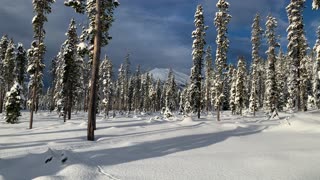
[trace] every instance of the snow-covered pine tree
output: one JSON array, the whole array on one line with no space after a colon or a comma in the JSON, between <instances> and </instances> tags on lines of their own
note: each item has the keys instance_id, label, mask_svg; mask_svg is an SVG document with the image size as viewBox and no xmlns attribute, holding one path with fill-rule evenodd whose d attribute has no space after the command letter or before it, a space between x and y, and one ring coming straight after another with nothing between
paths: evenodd
<instances>
[{"instance_id":1,"label":"snow-covered pine tree","mask_svg":"<svg viewBox=\"0 0 320 180\"><path fill-rule=\"evenodd\" d=\"M18 43L17 47L16 60L16 70L17 80L18 82L21 86L23 90L22 91L23 96L26 97L27 95L27 88L25 84L26 70L27 63L28 63L26 51L24 48L22 43ZM23 102L24 109L25 108L25 102Z\"/></svg>"},{"instance_id":2,"label":"snow-covered pine tree","mask_svg":"<svg viewBox=\"0 0 320 180\"><path fill-rule=\"evenodd\" d=\"M304 92L303 86L300 86L301 77L300 66L302 60L306 54L306 40L304 32L303 15L302 17L305 0L291 0L290 4L286 8L288 16L289 22L289 26L287 29L288 34L287 38L289 42L287 47L288 51L288 56L290 59L290 72L288 80L288 87L289 97L287 106L292 110L301 110L302 106L301 105L301 97Z\"/></svg>"},{"instance_id":3,"label":"snow-covered pine tree","mask_svg":"<svg viewBox=\"0 0 320 180\"><path fill-rule=\"evenodd\" d=\"M15 45L12 39L10 39L8 45L5 55L5 57L3 61L4 75L4 79L5 83L6 91L10 91L11 88L13 84L17 74L15 73L16 59Z\"/></svg>"},{"instance_id":4,"label":"snow-covered pine tree","mask_svg":"<svg viewBox=\"0 0 320 180\"><path fill-rule=\"evenodd\" d=\"M7 35L3 35L0 41L0 112L1 114L3 110L4 98L4 97L6 93L4 77L4 72L3 63L5 56L9 41Z\"/></svg>"},{"instance_id":5,"label":"snow-covered pine tree","mask_svg":"<svg viewBox=\"0 0 320 180\"><path fill-rule=\"evenodd\" d=\"M191 69L191 74L190 78L191 82L190 91L191 99L190 97L192 107L194 112L198 112L197 113L198 118L200 118L201 106L201 90L202 72L204 49L205 43L206 45L205 38L205 31L207 28L204 24L204 20L203 9L202 5L198 5L194 17L195 18L194 22L196 29L192 32L193 44L192 48L193 48L192 54L193 58L193 65Z\"/></svg>"},{"instance_id":6,"label":"snow-covered pine tree","mask_svg":"<svg viewBox=\"0 0 320 180\"><path fill-rule=\"evenodd\" d=\"M172 70L171 68L168 74L168 78L165 87L165 117L169 118L169 117L173 116L172 112L177 106L176 102L177 96L176 91L177 93L177 86L176 84L174 75Z\"/></svg>"},{"instance_id":7,"label":"snow-covered pine tree","mask_svg":"<svg viewBox=\"0 0 320 180\"><path fill-rule=\"evenodd\" d=\"M320 4L320 0L313 0L312 5L312 9L317 10L319 9Z\"/></svg>"},{"instance_id":8,"label":"snow-covered pine tree","mask_svg":"<svg viewBox=\"0 0 320 180\"><path fill-rule=\"evenodd\" d=\"M316 55L316 59L314 63L315 63L314 67L313 86L313 95L315 103L315 104L319 110L320 108L320 27L319 25L317 32L317 37L316 44L315 44L313 49Z\"/></svg>"},{"instance_id":9,"label":"snow-covered pine tree","mask_svg":"<svg viewBox=\"0 0 320 180\"><path fill-rule=\"evenodd\" d=\"M217 29L217 36L216 40L217 48L216 52L215 69L216 73L215 74L215 107L217 111L217 120L220 121L220 112L224 96L223 93L224 70L226 66L227 58L227 53L229 46L229 41L227 37L227 33L228 29L227 26L231 19L231 15L228 14L229 3L225 0L219 0L216 5L218 9L218 11L215 16L214 23Z\"/></svg>"},{"instance_id":10,"label":"snow-covered pine tree","mask_svg":"<svg viewBox=\"0 0 320 180\"><path fill-rule=\"evenodd\" d=\"M154 101L155 105L155 109L156 111L160 111L161 109L161 96L162 88L160 79L158 79L156 83L155 89L156 93L156 100Z\"/></svg>"},{"instance_id":11,"label":"snow-covered pine tree","mask_svg":"<svg viewBox=\"0 0 320 180\"><path fill-rule=\"evenodd\" d=\"M102 88L103 94L102 105L105 116L106 117L110 116L109 115L109 111L111 110L112 106L112 95L113 97L112 88L113 87L112 84L113 84L112 77L113 72L112 71L113 66L111 61L106 57L105 57L100 66L100 78L102 82Z\"/></svg>"},{"instance_id":12,"label":"snow-covered pine tree","mask_svg":"<svg viewBox=\"0 0 320 180\"><path fill-rule=\"evenodd\" d=\"M53 97L54 99L55 104L55 108L59 114L59 118L62 114L64 117L64 121L65 119L65 106L64 108L65 102L66 92L64 88L64 82L63 78L65 71L65 67L66 65L63 56L63 48L61 47L60 51L57 56L56 73L56 78L57 80L55 84L55 89Z\"/></svg>"},{"instance_id":13,"label":"snow-covered pine tree","mask_svg":"<svg viewBox=\"0 0 320 180\"><path fill-rule=\"evenodd\" d=\"M280 48L275 65L276 79L276 88L278 92L277 106L277 110L282 111L285 106L286 101L287 97L287 77L288 71L286 57L283 53L281 49Z\"/></svg>"},{"instance_id":14,"label":"snow-covered pine tree","mask_svg":"<svg viewBox=\"0 0 320 180\"><path fill-rule=\"evenodd\" d=\"M96 128L96 112L97 110L96 105L98 84L99 66L101 47L106 46L111 38L109 34L109 30L114 20L114 10L119 4L118 0L104 0L100 1L92 0L88 0L86 4L84 0L66 0L66 5L70 6L74 8L76 12L82 13L86 13L88 17L89 21L89 26L87 30L88 31L88 35L87 39L93 47L92 56L92 68L91 85L89 98L88 125L88 132L87 139L93 142L94 138L94 131Z\"/></svg>"},{"instance_id":15,"label":"snow-covered pine tree","mask_svg":"<svg viewBox=\"0 0 320 180\"><path fill-rule=\"evenodd\" d=\"M18 83L23 87L24 81L25 83L26 69L27 61L26 50L24 48L22 43L18 43L17 47L16 60L16 71Z\"/></svg>"},{"instance_id":16,"label":"snow-covered pine tree","mask_svg":"<svg viewBox=\"0 0 320 180\"><path fill-rule=\"evenodd\" d=\"M79 99L81 95L80 93L82 88L82 81L81 81L83 66L84 61L83 61L82 57L79 56L77 52L77 45L79 41L78 38L76 30L77 30L76 23L72 18L67 35L68 39L65 42L65 52L64 57L66 61L66 72L65 76L67 77L67 86L69 86L68 93L68 102L67 107L68 115L68 119L71 119L71 113L72 109L75 104Z\"/></svg>"},{"instance_id":17,"label":"snow-covered pine tree","mask_svg":"<svg viewBox=\"0 0 320 180\"><path fill-rule=\"evenodd\" d=\"M147 73L143 82L143 87L141 87L145 90L143 90L144 94L143 95L144 99L143 104L143 111L145 112L149 112L150 110L151 104L150 93L150 89L152 85L152 81L151 77L149 73Z\"/></svg>"},{"instance_id":18,"label":"snow-covered pine tree","mask_svg":"<svg viewBox=\"0 0 320 180\"><path fill-rule=\"evenodd\" d=\"M227 72L225 72L226 74L224 82L224 94L225 98L223 100L223 104L222 109L224 110L228 110L232 109L230 107L230 98L231 94L230 93L231 91L233 75L234 67L231 63L229 66L228 64Z\"/></svg>"},{"instance_id":19,"label":"snow-covered pine tree","mask_svg":"<svg viewBox=\"0 0 320 180\"><path fill-rule=\"evenodd\" d=\"M134 86L135 80L134 76L130 76L129 80L128 78L128 83L127 98L127 109L129 114L130 114L133 108L133 96Z\"/></svg>"},{"instance_id":20,"label":"snow-covered pine tree","mask_svg":"<svg viewBox=\"0 0 320 180\"><path fill-rule=\"evenodd\" d=\"M42 78L43 80L43 70L45 66L43 62L43 58L46 48L44 42L45 35L44 24L47 20L46 14L51 13L51 4L55 2L55 0L33 0L33 7L35 15L32 20L34 35L35 40L32 42L31 49L28 50L28 55L29 59L28 66L27 70L30 75L29 88L31 92L30 103L30 121L29 128L32 129L33 121L33 114L35 110L36 101L37 101L39 93L41 93L43 85Z\"/></svg>"},{"instance_id":21,"label":"snow-covered pine tree","mask_svg":"<svg viewBox=\"0 0 320 180\"><path fill-rule=\"evenodd\" d=\"M212 61L213 61L212 57L212 53L211 46L208 46L206 50L205 59L205 91L204 95L205 101L205 107L207 112L211 111L212 110L211 97L212 77L213 73L213 68Z\"/></svg>"},{"instance_id":22,"label":"snow-covered pine tree","mask_svg":"<svg viewBox=\"0 0 320 180\"><path fill-rule=\"evenodd\" d=\"M242 111L244 107L245 101L246 91L245 87L246 75L247 77L246 65L244 57L240 57L238 63L237 73L236 78L236 89L235 98L234 96L235 102L236 110L238 114L242 115Z\"/></svg>"},{"instance_id":23,"label":"snow-covered pine tree","mask_svg":"<svg viewBox=\"0 0 320 180\"><path fill-rule=\"evenodd\" d=\"M125 110L125 95L126 97L125 90L125 69L123 64L121 64L119 69L118 72L119 72L118 75L118 82L119 94L120 92L118 99L119 108L120 112L126 111Z\"/></svg>"},{"instance_id":24,"label":"snow-covered pine tree","mask_svg":"<svg viewBox=\"0 0 320 180\"><path fill-rule=\"evenodd\" d=\"M54 110L55 108L54 96L55 88L57 81L57 63L58 59L56 55L52 60L51 63L51 68L49 72L51 77L51 81L50 90L52 92L48 92L47 95L48 93L51 95L48 97L50 102L49 103L49 108L50 112Z\"/></svg>"},{"instance_id":25,"label":"snow-covered pine tree","mask_svg":"<svg viewBox=\"0 0 320 180\"><path fill-rule=\"evenodd\" d=\"M22 88L18 82L16 81L10 89L11 90L6 93L6 99L5 108L6 112L5 119L7 123L9 123L13 124L18 123L18 119L21 114L20 112L22 103L23 103L24 97L22 94Z\"/></svg>"},{"instance_id":26,"label":"snow-covered pine tree","mask_svg":"<svg viewBox=\"0 0 320 180\"><path fill-rule=\"evenodd\" d=\"M77 54L77 50L78 38L77 33L76 22L72 19L69 26L68 32L66 33L67 39L61 46L61 52L59 60L59 71L58 81L61 83L59 88L55 88L60 92L59 102L64 103L62 104L64 115L64 121L66 121L66 118L71 119L71 114L72 108L80 95L79 94L79 89L83 87L81 87L81 78L82 64L83 62L81 57Z\"/></svg>"},{"instance_id":27,"label":"snow-covered pine tree","mask_svg":"<svg viewBox=\"0 0 320 180\"><path fill-rule=\"evenodd\" d=\"M124 70L123 86L124 94L124 110L129 112L130 114L131 109L131 105L129 105L129 98L128 96L130 95L128 91L129 91L129 82L130 82L129 80L131 72L130 69L131 64L130 61L130 55L128 52L125 58L125 60L123 64Z\"/></svg>"},{"instance_id":28,"label":"snow-covered pine tree","mask_svg":"<svg viewBox=\"0 0 320 180\"><path fill-rule=\"evenodd\" d=\"M278 101L277 103L278 97L278 92L276 84L276 74L275 70L276 56L276 49L279 45L276 37L275 30L277 27L277 19L269 15L267 18L266 27L266 34L268 45L268 50L266 51L267 57L267 66L266 93L266 108L271 117L273 113L277 113L277 109Z\"/></svg>"},{"instance_id":29,"label":"snow-covered pine tree","mask_svg":"<svg viewBox=\"0 0 320 180\"><path fill-rule=\"evenodd\" d=\"M229 100L230 98L230 90L232 85L231 83L232 79L233 65L232 66L231 64L227 66L226 71L227 72L224 72L223 90L224 97L223 99L222 106L222 110L229 110L230 108Z\"/></svg>"},{"instance_id":30,"label":"snow-covered pine tree","mask_svg":"<svg viewBox=\"0 0 320 180\"><path fill-rule=\"evenodd\" d=\"M253 114L255 117L255 112L258 110L259 106L259 97L258 92L259 86L258 82L259 78L259 61L261 61L261 58L259 54L260 49L263 30L261 27L260 22L260 15L256 13L252 26L251 36L252 48L252 60L251 79L251 90L250 97L249 102L250 100L249 106L250 110Z\"/></svg>"},{"instance_id":31,"label":"snow-covered pine tree","mask_svg":"<svg viewBox=\"0 0 320 180\"><path fill-rule=\"evenodd\" d=\"M135 84L134 82L133 97L133 108L134 106L133 110L135 111L135 113L139 111L141 111L141 97L142 99L141 94L141 74L140 65L138 65L135 73L134 78Z\"/></svg>"},{"instance_id":32,"label":"snow-covered pine tree","mask_svg":"<svg viewBox=\"0 0 320 180\"><path fill-rule=\"evenodd\" d=\"M236 93L237 74L237 69L235 68L233 68L232 73L232 78L230 92L230 96L229 101L230 109L233 115L237 114L236 113L236 105L235 101Z\"/></svg>"}]
</instances>

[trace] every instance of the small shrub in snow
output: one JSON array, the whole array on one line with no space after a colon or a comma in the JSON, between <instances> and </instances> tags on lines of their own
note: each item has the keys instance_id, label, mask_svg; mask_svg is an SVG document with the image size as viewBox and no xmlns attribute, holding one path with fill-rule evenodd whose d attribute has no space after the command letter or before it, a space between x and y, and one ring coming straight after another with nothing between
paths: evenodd
<instances>
[{"instance_id":1,"label":"small shrub in snow","mask_svg":"<svg viewBox=\"0 0 320 180\"><path fill-rule=\"evenodd\" d=\"M13 124L18 122L18 117L21 116L20 112L22 103L24 98L23 97L21 94L22 92L22 88L19 83L15 82L13 86L11 88L9 92L7 92L6 97L6 101L5 106L6 114L5 119L7 123L9 123Z\"/></svg>"}]
</instances>

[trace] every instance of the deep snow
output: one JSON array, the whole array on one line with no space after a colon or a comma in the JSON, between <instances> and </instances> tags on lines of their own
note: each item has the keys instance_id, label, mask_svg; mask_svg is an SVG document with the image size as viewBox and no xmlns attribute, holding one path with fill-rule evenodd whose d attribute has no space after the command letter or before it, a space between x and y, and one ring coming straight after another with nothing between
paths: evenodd
<instances>
[{"instance_id":1,"label":"deep snow","mask_svg":"<svg viewBox=\"0 0 320 180\"><path fill-rule=\"evenodd\" d=\"M80 113L73 116L73 120L63 124L63 120L58 118L56 113L40 112L35 116L34 129L27 129L29 113L24 112L20 123L15 125L0 123L0 179L13 180L42 179L70 179L153 180L221 180L225 179L232 180L254 180L259 179L264 180L291 180L298 179L309 180L320 179L320 111L294 114L281 114L281 118L268 120L261 112L257 117L245 116L234 116L227 112L222 113L222 122L216 122L215 117L211 115L205 116L199 120L192 118L184 118L179 116L174 120L163 120L160 115L145 116L118 117L114 119L103 119L103 115L98 117L96 136L96 142L86 141L86 114Z\"/></svg>"}]
</instances>

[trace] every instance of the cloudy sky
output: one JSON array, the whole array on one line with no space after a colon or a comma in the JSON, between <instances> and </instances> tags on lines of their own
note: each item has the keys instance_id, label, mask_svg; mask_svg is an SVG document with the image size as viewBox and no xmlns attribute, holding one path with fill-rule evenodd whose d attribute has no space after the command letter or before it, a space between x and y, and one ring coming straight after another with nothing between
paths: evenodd
<instances>
[{"instance_id":1,"label":"cloudy sky","mask_svg":"<svg viewBox=\"0 0 320 180\"><path fill-rule=\"evenodd\" d=\"M215 5L218 0L120 0L121 5L116 9L115 20L111 32L113 38L109 46L104 48L103 55L106 54L111 58L116 67L122 62L127 52L131 54L131 61L134 68L137 64L141 64L144 70L149 70L155 67L168 68L170 67L185 73L189 73L191 64L191 48L192 44L191 33L194 29L193 18L197 4L203 4L205 13L205 21L209 28L207 32L206 41L215 48L215 39L216 35L213 20L216 9ZM290 0L229 0L232 19L229 25L229 36L231 43L228 58L228 62L235 63L237 56L245 56L250 62L251 47L250 36L252 20L256 13L260 13L264 24L266 17L269 13L277 18L279 23L278 32L282 46L285 48L287 44L286 37L286 30L288 23L285 8L288 4ZM32 0L1 0L0 13L0 35L7 34L14 39L15 42L20 42L24 43L26 48L30 48L30 44L33 35L31 21L33 16L32 7ZM65 39L65 33L71 18L75 18L79 24L86 23L86 18L77 14L71 8L63 6L63 0L56 0L57 2L53 5L52 13L48 17L48 22L44 25L47 32L46 41L47 51L45 60L49 67L49 62L58 52L60 46ZM311 11L311 0L307 0L304 15L306 33L311 47L315 42L315 31L320 22L320 11Z\"/></svg>"}]
</instances>

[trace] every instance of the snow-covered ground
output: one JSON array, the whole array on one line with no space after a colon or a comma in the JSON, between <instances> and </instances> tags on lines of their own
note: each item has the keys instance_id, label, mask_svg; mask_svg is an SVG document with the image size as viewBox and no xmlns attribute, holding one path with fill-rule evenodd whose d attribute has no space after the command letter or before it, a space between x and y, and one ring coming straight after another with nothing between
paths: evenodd
<instances>
[{"instance_id":1,"label":"snow-covered ground","mask_svg":"<svg viewBox=\"0 0 320 180\"><path fill-rule=\"evenodd\" d=\"M41 112L35 116L34 129L27 129L29 113L24 112L20 124L13 125L0 123L0 179L12 180L47 179L79 179L89 180L93 179L130 180L239 180L313 180L320 179L320 111L300 113L294 115L282 114L280 119L268 120L261 114L256 117L249 117L231 116L229 112L223 113L221 122L216 122L212 115L206 116L197 121L189 118L178 117L174 120L168 121L154 116L122 117L106 120L99 116L97 124L96 141L92 142L86 141L86 114L81 113L73 116L73 119L64 124L55 113Z\"/></svg>"}]
</instances>

